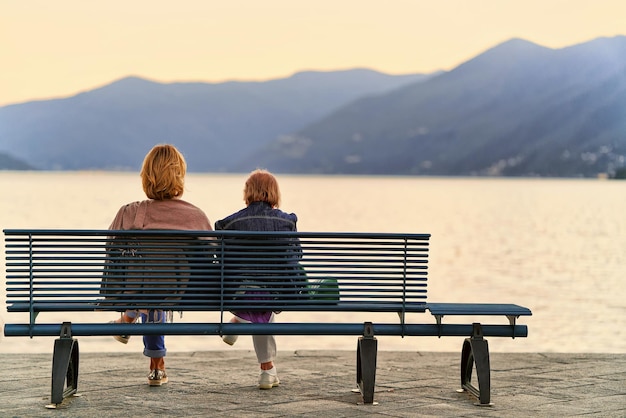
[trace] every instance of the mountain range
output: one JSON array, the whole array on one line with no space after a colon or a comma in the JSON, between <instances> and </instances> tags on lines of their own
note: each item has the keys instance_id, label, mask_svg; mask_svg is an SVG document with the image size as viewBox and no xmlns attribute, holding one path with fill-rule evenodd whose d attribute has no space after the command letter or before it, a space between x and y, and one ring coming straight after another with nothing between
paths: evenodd
<instances>
[{"instance_id":1,"label":"mountain range","mask_svg":"<svg viewBox=\"0 0 626 418\"><path fill-rule=\"evenodd\" d=\"M228 171L232 164L278 136L292 132L364 95L378 94L428 77L424 75L392 76L364 69L350 71L298 73L288 78L264 82L180 83L163 84L135 77L127 77L100 88L67 98L23 103L0 108L0 151L37 168L51 170L99 169L104 170L137 170L147 152L156 143L173 143L186 155L191 171Z\"/></svg>"},{"instance_id":2,"label":"mountain range","mask_svg":"<svg viewBox=\"0 0 626 418\"><path fill-rule=\"evenodd\" d=\"M595 177L599 173L613 173L626 165L626 36L615 36L555 50L520 39L512 39L490 49L447 72L395 76L364 69L329 72L301 72L287 78L260 82L196 83L159 83L132 76L68 98L23 103L0 107L0 168L59 170L138 170L146 152L156 143L174 143L186 156L190 171L213 172L246 172L260 166L279 173L414 175Z\"/></svg>"}]
</instances>

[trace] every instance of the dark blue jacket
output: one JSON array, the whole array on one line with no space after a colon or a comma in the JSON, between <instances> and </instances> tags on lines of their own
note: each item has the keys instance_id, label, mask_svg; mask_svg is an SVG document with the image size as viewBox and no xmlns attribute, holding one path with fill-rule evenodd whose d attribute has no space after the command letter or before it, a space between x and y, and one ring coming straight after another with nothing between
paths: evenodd
<instances>
[{"instance_id":1,"label":"dark blue jacket","mask_svg":"<svg viewBox=\"0 0 626 418\"><path fill-rule=\"evenodd\" d=\"M233 230L256 231L296 231L297 216L293 213L289 214L277 209L272 208L267 202L253 202L243 209L229 216L222 220L215 222L215 230Z\"/></svg>"},{"instance_id":2,"label":"dark blue jacket","mask_svg":"<svg viewBox=\"0 0 626 418\"><path fill-rule=\"evenodd\" d=\"M293 213L286 213L279 209L274 209L269 203L263 202L252 202L245 208L219 221L215 222L215 230L262 231L297 231L296 224L298 217ZM268 241L269 251L271 251L272 244L283 248L274 256L268 257L265 261L270 264L275 265L277 258L281 260L280 263L284 263L286 270L291 270L291 272L286 274L294 275L293 270L301 272L299 262L302 257L302 249L300 245L300 241L296 238L287 238L288 246L291 248L285 252L284 247L286 242L282 240L274 240ZM260 274L263 274L261 269L259 269ZM238 245L243 245L240 241Z\"/></svg>"}]
</instances>

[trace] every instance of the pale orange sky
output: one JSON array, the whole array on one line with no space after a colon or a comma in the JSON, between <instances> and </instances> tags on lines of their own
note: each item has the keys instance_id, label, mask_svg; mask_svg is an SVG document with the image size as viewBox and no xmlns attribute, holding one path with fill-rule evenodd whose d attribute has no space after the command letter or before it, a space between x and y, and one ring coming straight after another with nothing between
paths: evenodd
<instances>
[{"instance_id":1,"label":"pale orange sky","mask_svg":"<svg viewBox=\"0 0 626 418\"><path fill-rule=\"evenodd\" d=\"M113 0L102 1L80 0L0 0L0 106L38 99L68 96L106 84L129 75L135 75L162 82L187 81L263 80L288 76L302 70L334 70L356 68L369 68L392 74L425 73L441 69L447 70L508 39L518 37L552 48L561 48L600 37L626 34L626 0L396 0L385 1L375 0Z\"/></svg>"}]
</instances>

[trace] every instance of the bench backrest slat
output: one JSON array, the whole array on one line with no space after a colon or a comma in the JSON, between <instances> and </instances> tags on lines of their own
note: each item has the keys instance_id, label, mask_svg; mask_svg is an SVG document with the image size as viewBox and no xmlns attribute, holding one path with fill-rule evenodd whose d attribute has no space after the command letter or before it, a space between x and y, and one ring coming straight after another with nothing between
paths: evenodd
<instances>
[{"instance_id":1,"label":"bench backrest slat","mask_svg":"<svg viewBox=\"0 0 626 418\"><path fill-rule=\"evenodd\" d=\"M333 233L290 232L194 231L5 230L7 306L10 311L65 310L70 304L73 310L119 310L129 308L167 307L176 310L311 310L312 305L320 305L317 310L333 304L333 309L362 311L383 310L397 311L400 305L408 311L423 311L426 302L429 240L429 234Z\"/></svg>"}]
</instances>

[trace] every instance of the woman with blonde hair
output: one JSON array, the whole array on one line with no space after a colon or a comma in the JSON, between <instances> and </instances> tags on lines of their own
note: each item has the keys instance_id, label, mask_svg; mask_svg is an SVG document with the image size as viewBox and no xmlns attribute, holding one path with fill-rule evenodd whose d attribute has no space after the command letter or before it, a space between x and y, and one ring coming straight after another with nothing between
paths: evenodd
<instances>
[{"instance_id":1,"label":"woman with blonde hair","mask_svg":"<svg viewBox=\"0 0 626 418\"><path fill-rule=\"evenodd\" d=\"M212 230L210 222L202 210L182 199L186 169L186 163L182 154L172 145L163 144L154 146L145 157L140 174L143 189L148 199L129 203L120 208L109 228L111 230ZM164 359L166 354L165 339L163 335L143 335L144 355L150 358L150 372L148 376L148 385L159 386L168 382ZM133 323L141 319L142 322L166 322L166 312L162 310L152 310L146 311L126 310L116 322ZM131 336L122 335L113 337L126 345Z\"/></svg>"}]
</instances>

